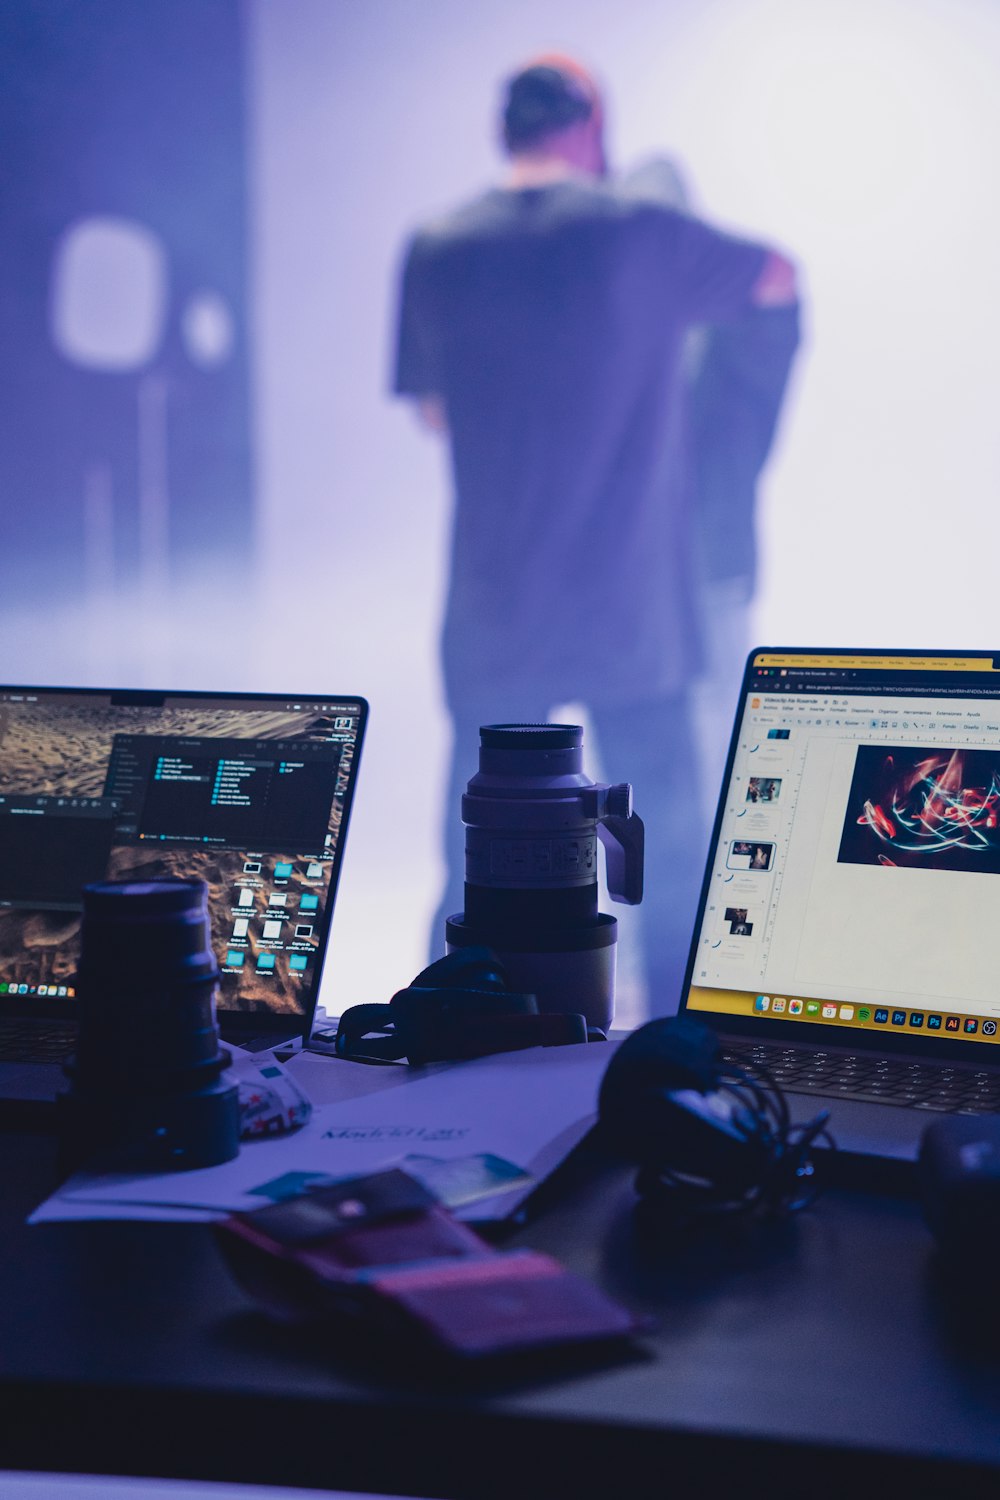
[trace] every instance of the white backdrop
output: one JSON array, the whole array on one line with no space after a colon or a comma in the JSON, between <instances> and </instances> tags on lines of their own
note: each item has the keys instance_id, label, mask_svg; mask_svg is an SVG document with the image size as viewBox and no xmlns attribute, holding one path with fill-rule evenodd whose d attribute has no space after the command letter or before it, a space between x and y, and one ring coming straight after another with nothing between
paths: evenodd
<instances>
[{"instance_id":1,"label":"white backdrop","mask_svg":"<svg viewBox=\"0 0 1000 1500\"><path fill-rule=\"evenodd\" d=\"M255 410L262 511L260 570L233 590L203 579L160 620L133 598L68 622L51 599L3 627L2 676L16 678L362 692L372 699L373 719L324 994L331 1006L385 997L420 965L440 871L437 851L447 733L435 660L449 517L444 455L387 393L396 267L404 235L419 220L490 183L500 169L492 131L499 79L530 54L554 47L576 53L596 69L609 90L611 158L626 167L647 153L669 151L686 166L700 211L718 222L772 239L800 261L807 304L807 340L760 507L763 566L756 635L772 644L1000 646L992 570L994 503L1000 486L1000 310L994 254L1000 220L993 163L1000 131L1000 6L989 0L580 0L247 0L255 342Z\"/></svg>"},{"instance_id":2,"label":"white backdrop","mask_svg":"<svg viewBox=\"0 0 1000 1500\"><path fill-rule=\"evenodd\" d=\"M756 633L775 643L999 646L989 562L994 498L1000 486L1000 312L994 249L1000 216L992 186L995 143L1000 137L1000 7L987 0L631 0L514 0L472 7L460 0L259 0L252 6L257 179L258 394L268 562L275 580L310 579L319 619L348 605L353 624L327 652L317 629L311 661L291 655L297 676L372 694L373 735L329 981L375 997L419 962L433 896L445 731L434 655L448 523L446 472L434 444L386 397L396 265L404 233L423 217L485 186L500 170L492 129L499 78L530 54L552 47L574 52L596 68L608 88L612 160L624 165L665 149L683 161L704 215L774 240L802 264L808 338L761 504L763 570ZM357 938L387 925L396 937L365 962Z\"/></svg>"}]
</instances>

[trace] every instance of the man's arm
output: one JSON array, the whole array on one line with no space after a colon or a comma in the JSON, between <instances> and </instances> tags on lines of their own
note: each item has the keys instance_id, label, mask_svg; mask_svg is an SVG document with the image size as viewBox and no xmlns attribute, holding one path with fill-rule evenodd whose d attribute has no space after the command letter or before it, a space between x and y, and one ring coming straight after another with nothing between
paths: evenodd
<instances>
[{"instance_id":1,"label":"man's arm","mask_svg":"<svg viewBox=\"0 0 1000 1500\"><path fill-rule=\"evenodd\" d=\"M653 202L677 211L688 217L694 217L690 196L680 169L669 157L658 157L647 161L621 180L621 189L626 196ZM794 305L798 299L795 266L786 257L772 250L767 252L763 266L750 291L750 303L757 307L786 307Z\"/></svg>"},{"instance_id":2,"label":"man's arm","mask_svg":"<svg viewBox=\"0 0 1000 1500\"><path fill-rule=\"evenodd\" d=\"M441 364L439 341L436 335L437 322L432 309L427 277L427 244L419 234L411 242L408 248L401 277L394 384L395 393L411 398L420 421L428 429L444 435L449 431L444 397L440 394Z\"/></svg>"},{"instance_id":3,"label":"man's arm","mask_svg":"<svg viewBox=\"0 0 1000 1500\"><path fill-rule=\"evenodd\" d=\"M429 430L445 436L448 432L447 412L443 396L428 394L415 398L415 408L421 424Z\"/></svg>"},{"instance_id":4,"label":"man's arm","mask_svg":"<svg viewBox=\"0 0 1000 1500\"><path fill-rule=\"evenodd\" d=\"M723 323L742 316L748 309L790 307L797 303L796 271L790 259L769 247L722 233L700 220L667 211L666 226L674 241L672 268L680 312L691 323Z\"/></svg>"},{"instance_id":5,"label":"man's arm","mask_svg":"<svg viewBox=\"0 0 1000 1500\"><path fill-rule=\"evenodd\" d=\"M792 262L777 252L769 251L759 276L751 289L750 298L753 306L765 308L788 307L794 305L798 299L796 268Z\"/></svg>"},{"instance_id":6,"label":"man's arm","mask_svg":"<svg viewBox=\"0 0 1000 1500\"><path fill-rule=\"evenodd\" d=\"M752 581L756 565L755 515L758 481L770 452L799 337L799 313L797 301L786 305L759 305L748 308L739 319L710 326L706 331L703 358L688 391L689 435L696 534L706 576L716 580L743 576Z\"/></svg>"}]
</instances>

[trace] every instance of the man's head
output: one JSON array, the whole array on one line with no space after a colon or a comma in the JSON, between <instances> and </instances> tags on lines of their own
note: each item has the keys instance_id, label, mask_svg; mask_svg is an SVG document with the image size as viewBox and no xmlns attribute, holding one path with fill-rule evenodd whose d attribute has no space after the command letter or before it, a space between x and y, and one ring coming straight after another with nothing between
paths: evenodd
<instances>
[{"instance_id":1,"label":"man's head","mask_svg":"<svg viewBox=\"0 0 1000 1500\"><path fill-rule=\"evenodd\" d=\"M526 65L507 81L501 120L504 145L512 158L558 162L591 175L603 176L606 170L603 140L603 110L600 92L591 74L575 60L559 55L545 55Z\"/></svg>"}]
</instances>

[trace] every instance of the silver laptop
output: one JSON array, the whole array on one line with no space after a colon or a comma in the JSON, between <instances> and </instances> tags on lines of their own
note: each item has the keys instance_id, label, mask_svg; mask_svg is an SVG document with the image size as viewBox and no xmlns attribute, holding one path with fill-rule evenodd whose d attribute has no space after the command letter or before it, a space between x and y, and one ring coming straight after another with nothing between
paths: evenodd
<instances>
[{"instance_id":1,"label":"silver laptop","mask_svg":"<svg viewBox=\"0 0 1000 1500\"><path fill-rule=\"evenodd\" d=\"M748 659L695 928L681 1008L719 1031L727 1053L751 1053L788 1090L797 1120L827 1107L838 1147L865 1155L913 1159L927 1122L948 1113L1000 1112L1000 973L995 936L1000 899L1000 657L989 653L759 648Z\"/></svg>"},{"instance_id":2,"label":"silver laptop","mask_svg":"<svg viewBox=\"0 0 1000 1500\"><path fill-rule=\"evenodd\" d=\"M200 877L207 881L213 946L221 968L217 1015L224 1039L248 1046L299 1041L308 1036L315 1011L367 717L367 703L357 696L148 692L0 686L0 1099L52 1099L63 1081L61 1062L73 1045L82 886L94 880Z\"/></svg>"}]
</instances>

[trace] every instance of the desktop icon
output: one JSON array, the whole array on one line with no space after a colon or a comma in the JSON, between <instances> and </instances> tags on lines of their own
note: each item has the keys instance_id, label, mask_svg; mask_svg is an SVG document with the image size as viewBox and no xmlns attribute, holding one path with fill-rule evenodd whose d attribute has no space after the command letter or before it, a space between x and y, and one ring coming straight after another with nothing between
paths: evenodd
<instances>
[{"instance_id":1,"label":"desktop icon","mask_svg":"<svg viewBox=\"0 0 1000 1500\"><path fill-rule=\"evenodd\" d=\"M849 1021L854 1019L855 1009L853 1005L841 1005L839 1009L839 1016L841 1020Z\"/></svg>"},{"instance_id":2,"label":"desktop icon","mask_svg":"<svg viewBox=\"0 0 1000 1500\"><path fill-rule=\"evenodd\" d=\"M907 1017L906 1012L902 1010L893 1010L891 1017L891 1022L893 1026L905 1026Z\"/></svg>"},{"instance_id":3,"label":"desktop icon","mask_svg":"<svg viewBox=\"0 0 1000 1500\"><path fill-rule=\"evenodd\" d=\"M772 1013L781 1013L785 1011L787 1003L786 999L784 998L775 997L772 1001Z\"/></svg>"},{"instance_id":4,"label":"desktop icon","mask_svg":"<svg viewBox=\"0 0 1000 1500\"><path fill-rule=\"evenodd\" d=\"M935 1014L929 1014L927 1017L927 1025L928 1029L941 1029L942 1023L942 1016Z\"/></svg>"},{"instance_id":5,"label":"desktop icon","mask_svg":"<svg viewBox=\"0 0 1000 1500\"><path fill-rule=\"evenodd\" d=\"M874 1012L874 1020L876 1024L884 1025L888 1022L889 1014L887 1008L877 1008Z\"/></svg>"},{"instance_id":6,"label":"desktop icon","mask_svg":"<svg viewBox=\"0 0 1000 1500\"><path fill-rule=\"evenodd\" d=\"M803 1001L799 999L792 999L789 1003L788 1009L790 1014L794 1015L798 1015L802 1014L803 1008Z\"/></svg>"},{"instance_id":7,"label":"desktop icon","mask_svg":"<svg viewBox=\"0 0 1000 1500\"><path fill-rule=\"evenodd\" d=\"M964 1022L964 1029L965 1033L972 1034L978 1030L978 1020L971 1018L966 1018Z\"/></svg>"},{"instance_id":8,"label":"desktop icon","mask_svg":"<svg viewBox=\"0 0 1000 1500\"><path fill-rule=\"evenodd\" d=\"M871 1020L871 1013L870 1009L866 1007L861 1007L858 1012L858 1019L863 1022L867 1022Z\"/></svg>"},{"instance_id":9,"label":"desktop icon","mask_svg":"<svg viewBox=\"0 0 1000 1500\"><path fill-rule=\"evenodd\" d=\"M755 998L754 1005L755 1012L766 1012L770 1006L770 997L763 995L759 995Z\"/></svg>"},{"instance_id":10,"label":"desktop icon","mask_svg":"<svg viewBox=\"0 0 1000 1500\"><path fill-rule=\"evenodd\" d=\"M814 1001L808 1001L806 1004L806 1013L809 1015L815 1015L819 1013L820 1007L819 1003Z\"/></svg>"},{"instance_id":11,"label":"desktop icon","mask_svg":"<svg viewBox=\"0 0 1000 1500\"><path fill-rule=\"evenodd\" d=\"M992 1036L996 1034L997 1029L997 1025L996 1021L990 1020L984 1020L982 1026L982 1032L984 1036Z\"/></svg>"},{"instance_id":12,"label":"desktop icon","mask_svg":"<svg viewBox=\"0 0 1000 1500\"><path fill-rule=\"evenodd\" d=\"M955 1016L950 1016L945 1019L945 1029L949 1031L960 1031L960 1018Z\"/></svg>"},{"instance_id":13,"label":"desktop icon","mask_svg":"<svg viewBox=\"0 0 1000 1500\"><path fill-rule=\"evenodd\" d=\"M919 1012L914 1012L910 1014L909 1021L910 1026L914 1028L919 1028L923 1026L924 1022L924 1014Z\"/></svg>"},{"instance_id":14,"label":"desktop icon","mask_svg":"<svg viewBox=\"0 0 1000 1500\"><path fill-rule=\"evenodd\" d=\"M835 1004L831 1003L825 1003L822 1007L822 1016L827 1019L832 1019L836 1018L837 1012L837 1008Z\"/></svg>"}]
</instances>

